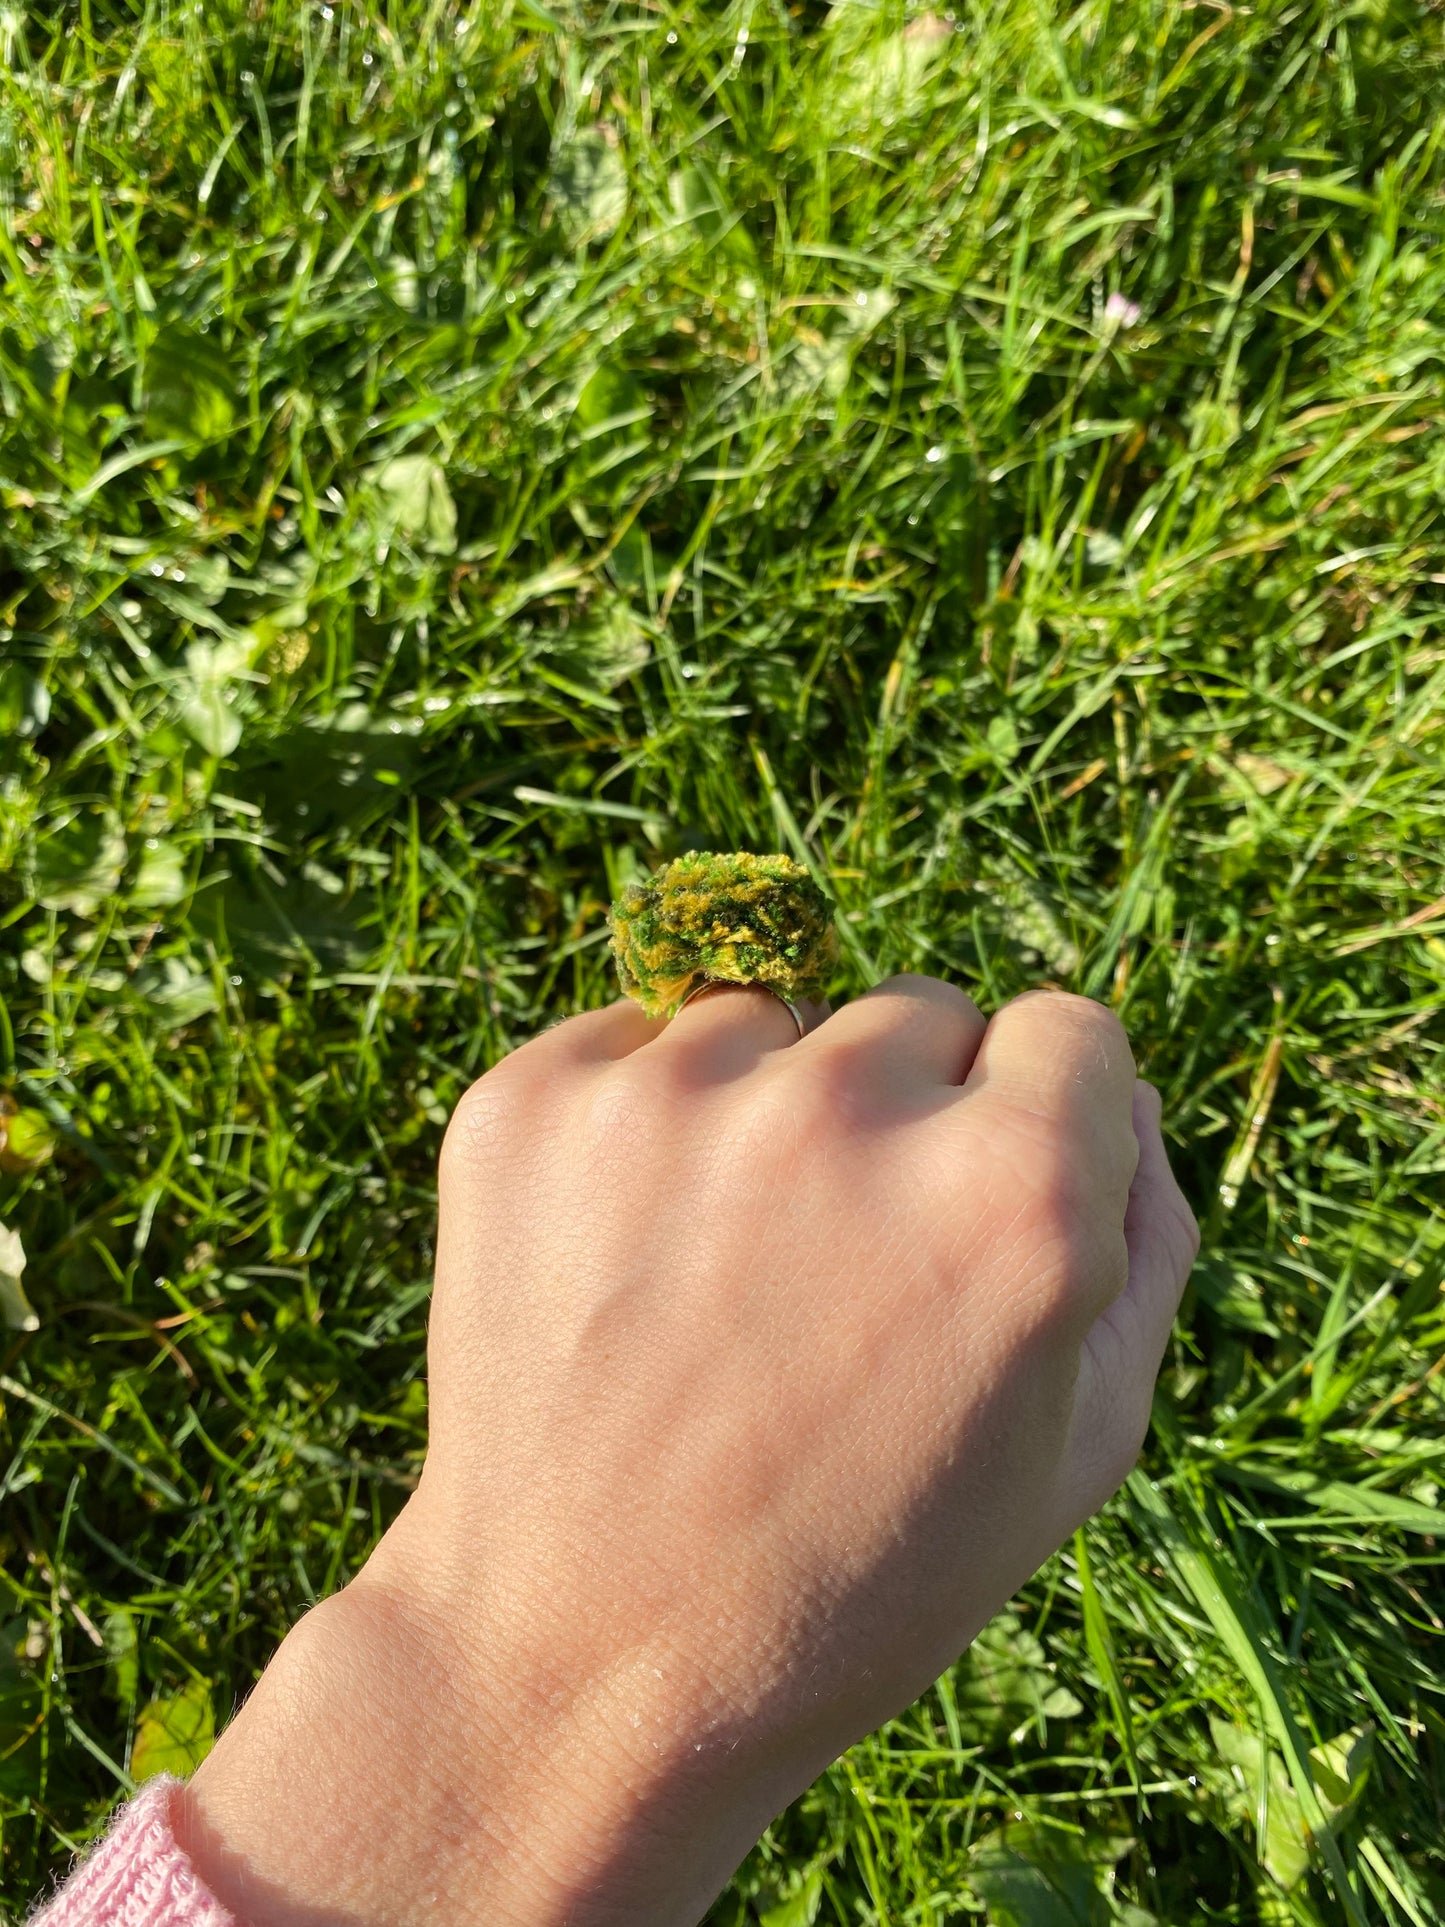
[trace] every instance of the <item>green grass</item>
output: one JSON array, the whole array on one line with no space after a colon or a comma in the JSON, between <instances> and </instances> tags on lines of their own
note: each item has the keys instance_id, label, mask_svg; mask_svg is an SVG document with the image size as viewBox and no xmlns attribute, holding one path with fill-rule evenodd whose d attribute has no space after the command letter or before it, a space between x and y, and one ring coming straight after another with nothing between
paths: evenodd
<instances>
[{"instance_id":1,"label":"green grass","mask_svg":"<svg viewBox=\"0 0 1445 1927\"><path fill-rule=\"evenodd\" d=\"M15 0L0 17L0 1085L14 1100L0 1221L23 1236L38 1330L4 1332L0 1771L4 1903L18 1915L131 1782L226 1716L290 1621L356 1567L414 1479L426 1435L422 1356L438 1137L466 1081L545 1021L610 995L602 916L613 890L694 843L805 854L844 909L840 997L897 968L948 974L988 1005L1044 978L1113 1000L1165 1097L1174 1151L1206 1232L1141 1473L929 1698L830 1772L770 1833L714 1916L719 1923L1132 1922L1445 1921L1442 1509L1445 890L1445 15L1426 3L990 0L942 34L886 3L455 0Z\"/></svg>"}]
</instances>

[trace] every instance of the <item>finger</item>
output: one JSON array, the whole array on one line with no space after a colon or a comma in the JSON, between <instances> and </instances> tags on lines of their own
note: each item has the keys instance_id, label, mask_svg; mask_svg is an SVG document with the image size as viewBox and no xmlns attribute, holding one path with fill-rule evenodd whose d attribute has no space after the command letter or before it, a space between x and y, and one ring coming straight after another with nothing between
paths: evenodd
<instances>
[{"instance_id":1,"label":"finger","mask_svg":"<svg viewBox=\"0 0 1445 1927\"><path fill-rule=\"evenodd\" d=\"M1129 1251L1129 1278L1124 1292L1111 1310L1128 1326L1146 1394L1152 1388L1187 1281L1200 1247L1199 1227L1171 1168L1161 1129L1162 1105L1158 1090L1142 1080L1135 1085L1133 1118L1140 1158L1130 1191L1125 1220L1125 1236Z\"/></svg>"},{"instance_id":2,"label":"finger","mask_svg":"<svg viewBox=\"0 0 1445 1927\"><path fill-rule=\"evenodd\" d=\"M1069 1163L1101 1201L1122 1207L1139 1158L1132 1123L1134 1064L1128 1040L1117 1017L1099 1002L1062 992L1039 991L1026 994L1000 1009L989 1022L964 1086L964 1102L975 1114L972 1121L1010 1134L1021 1126L1042 1131L1067 1150Z\"/></svg>"},{"instance_id":3,"label":"finger","mask_svg":"<svg viewBox=\"0 0 1445 1927\"><path fill-rule=\"evenodd\" d=\"M660 1035L666 1028L664 1020L647 1018L637 1004L628 999L620 999L606 1007L576 1015L541 1032L512 1055L535 1066L545 1059L550 1067L599 1065L620 1060Z\"/></svg>"},{"instance_id":4,"label":"finger","mask_svg":"<svg viewBox=\"0 0 1445 1927\"><path fill-rule=\"evenodd\" d=\"M1154 1087L1140 1080L1132 1095L1132 1118L1138 1144L1138 1164L1124 1217L1129 1270L1124 1290L1101 1314L1085 1340L1072 1425L1071 1504L1079 1519L1098 1508L1124 1480L1141 1450L1148 1424L1154 1387L1178 1308L1199 1247L1198 1225L1172 1173L1162 1135L1160 1097Z\"/></svg>"},{"instance_id":5,"label":"finger","mask_svg":"<svg viewBox=\"0 0 1445 1927\"><path fill-rule=\"evenodd\" d=\"M652 1042L652 1051L659 1056L685 1056L691 1065L709 1077L742 1075L763 1056L798 1043L799 1027L788 1004L762 984L713 983L692 997ZM794 1003L805 1032L818 1026L828 1014L827 1005L803 1002Z\"/></svg>"},{"instance_id":6,"label":"finger","mask_svg":"<svg viewBox=\"0 0 1445 1927\"><path fill-rule=\"evenodd\" d=\"M970 997L955 985L922 975L903 974L887 979L837 1012L818 1036L808 1041L807 1052L814 1060L848 1058L861 1074L872 1072L915 1082L949 1085L961 1083L968 1074L985 1031L985 1021Z\"/></svg>"}]
</instances>

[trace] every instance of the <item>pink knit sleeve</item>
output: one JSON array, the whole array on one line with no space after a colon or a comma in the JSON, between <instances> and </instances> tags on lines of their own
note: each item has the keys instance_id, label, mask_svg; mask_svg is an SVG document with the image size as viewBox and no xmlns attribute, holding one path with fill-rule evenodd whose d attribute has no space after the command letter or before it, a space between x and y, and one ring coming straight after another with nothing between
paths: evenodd
<instances>
[{"instance_id":1,"label":"pink knit sleeve","mask_svg":"<svg viewBox=\"0 0 1445 1927\"><path fill-rule=\"evenodd\" d=\"M175 1802L183 1783L164 1774L150 1781L138 1796L118 1812L109 1831L47 1905L32 1917L28 1927L238 1927L236 1917L218 1903L201 1882L175 1837L174 1826Z\"/></svg>"}]
</instances>

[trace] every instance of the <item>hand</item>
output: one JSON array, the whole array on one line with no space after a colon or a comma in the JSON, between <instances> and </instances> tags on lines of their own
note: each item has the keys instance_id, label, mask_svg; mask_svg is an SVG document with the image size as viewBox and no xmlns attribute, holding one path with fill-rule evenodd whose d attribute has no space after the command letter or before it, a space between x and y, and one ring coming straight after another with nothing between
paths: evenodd
<instances>
[{"instance_id":1,"label":"hand","mask_svg":"<svg viewBox=\"0 0 1445 1927\"><path fill-rule=\"evenodd\" d=\"M623 1004L562 1023L496 1066L461 1101L441 1155L439 1251L430 1342L431 1444L420 1487L357 1581L301 1622L190 1788L187 1824L203 1875L252 1927L449 1920L499 1927L685 1927L699 1918L762 1828L837 1755L921 1693L1052 1551L1118 1487L1143 1441L1155 1377L1198 1238L1168 1167L1155 1091L1137 1081L1124 1031L1102 1005L1035 992L985 1020L961 991L928 978L897 978L852 1003L799 1040L787 1010L764 992L719 989L664 1026Z\"/></svg>"}]
</instances>

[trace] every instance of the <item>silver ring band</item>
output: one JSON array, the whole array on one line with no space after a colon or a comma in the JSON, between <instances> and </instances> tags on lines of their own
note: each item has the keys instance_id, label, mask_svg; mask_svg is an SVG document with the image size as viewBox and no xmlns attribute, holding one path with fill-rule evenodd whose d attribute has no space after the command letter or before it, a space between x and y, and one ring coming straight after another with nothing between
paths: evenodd
<instances>
[{"instance_id":1,"label":"silver ring band","mask_svg":"<svg viewBox=\"0 0 1445 1927\"><path fill-rule=\"evenodd\" d=\"M770 985L754 980L743 982L722 978L701 977L685 995L673 1014L675 1018L695 999L704 993L722 987L750 990L754 989L763 990L783 1006L793 1019L800 1041L806 1034L806 1024L802 1013L794 1002Z\"/></svg>"}]
</instances>

